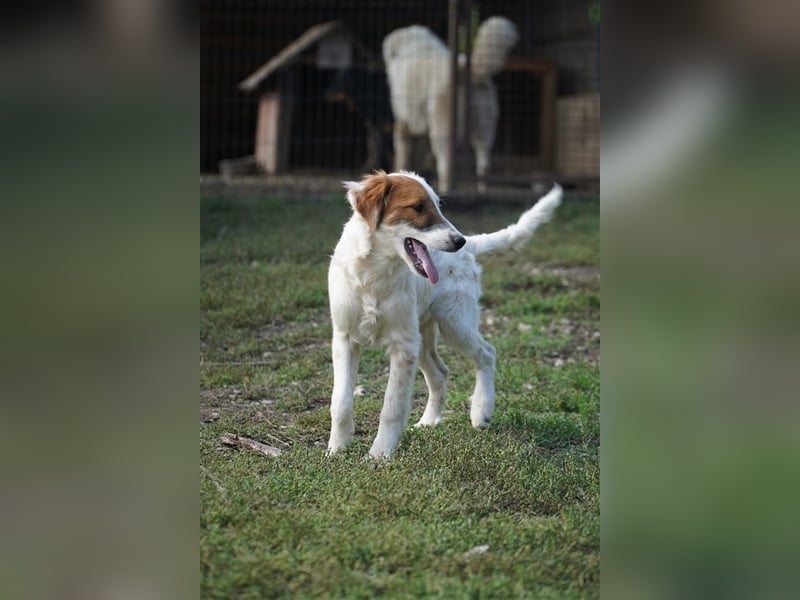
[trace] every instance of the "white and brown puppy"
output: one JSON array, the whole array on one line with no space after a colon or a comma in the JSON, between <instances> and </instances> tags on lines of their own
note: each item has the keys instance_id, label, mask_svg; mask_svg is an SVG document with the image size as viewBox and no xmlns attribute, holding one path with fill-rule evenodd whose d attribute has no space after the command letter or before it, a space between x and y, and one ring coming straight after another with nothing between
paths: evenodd
<instances>
[{"instance_id":1,"label":"white and brown puppy","mask_svg":"<svg viewBox=\"0 0 800 600\"><path fill-rule=\"evenodd\" d=\"M361 346L386 346L390 359L390 372L378 432L369 454L375 457L388 457L393 453L410 415L414 380L418 365L422 369L429 392L427 406L417 425L436 425L441 422L448 370L437 352L438 337L475 361L476 381L469 414L474 428L486 428L494 409L495 350L479 333L480 266L474 256L525 243L540 224L546 222L561 201L562 189L557 185L514 224L498 232L465 237L442 215L438 196L422 177L407 171L388 174L380 171L357 182L346 182L347 197L354 211L336 247L329 270L329 294L333 328L332 348L334 379L331 407L332 424L328 450L332 453L349 445L354 434L353 395Z\"/></svg>"}]
</instances>

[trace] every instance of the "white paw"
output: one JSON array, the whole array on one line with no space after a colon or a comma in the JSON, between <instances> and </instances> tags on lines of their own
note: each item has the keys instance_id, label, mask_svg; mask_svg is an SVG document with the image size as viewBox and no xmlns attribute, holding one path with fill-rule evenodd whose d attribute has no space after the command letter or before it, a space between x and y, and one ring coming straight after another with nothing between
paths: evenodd
<instances>
[{"instance_id":1,"label":"white paw","mask_svg":"<svg viewBox=\"0 0 800 600\"><path fill-rule=\"evenodd\" d=\"M442 423L442 416L436 416L432 417L423 415L421 419L413 427L426 427L437 426Z\"/></svg>"},{"instance_id":2,"label":"white paw","mask_svg":"<svg viewBox=\"0 0 800 600\"><path fill-rule=\"evenodd\" d=\"M380 460L386 460L392 457L392 451L387 449L381 449L377 450L373 448L369 452L368 457L373 460L379 461Z\"/></svg>"},{"instance_id":3,"label":"white paw","mask_svg":"<svg viewBox=\"0 0 800 600\"><path fill-rule=\"evenodd\" d=\"M376 440L369 451L369 456L375 459L386 459L390 458L393 453L395 449L396 445L388 445L380 443Z\"/></svg>"},{"instance_id":4,"label":"white paw","mask_svg":"<svg viewBox=\"0 0 800 600\"><path fill-rule=\"evenodd\" d=\"M338 440L331 439L328 444L326 455L329 456L341 450L346 448L349 444L349 439L348 441L336 439Z\"/></svg>"},{"instance_id":5,"label":"white paw","mask_svg":"<svg viewBox=\"0 0 800 600\"><path fill-rule=\"evenodd\" d=\"M483 399L476 400L473 396L470 400L471 407L470 410L470 417L472 425L475 429L485 429L489 427L489 422L493 413L494 407L494 401L488 402Z\"/></svg>"},{"instance_id":6,"label":"white paw","mask_svg":"<svg viewBox=\"0 0 800 600\"><path fill-rule=\"evenodd\" d=\"M479 430L489 428L489 419L483 415L471 416L472 427Z\"/></svg>"}]
</instances>

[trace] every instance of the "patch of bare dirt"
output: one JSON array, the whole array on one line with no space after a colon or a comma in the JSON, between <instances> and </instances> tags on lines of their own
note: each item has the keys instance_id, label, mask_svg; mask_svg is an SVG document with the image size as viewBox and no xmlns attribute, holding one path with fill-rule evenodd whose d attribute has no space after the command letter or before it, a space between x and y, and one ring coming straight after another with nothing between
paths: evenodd
<instances>
[{"instance_id":1,"label":"patch of bare dirt","mask_svg":"<svg viewBox=\"0 0 800 600\"><path fill-rule=\"evenodd\" d=\"M566 318L560 318L539 329L543 335L562 338L569 338L570 344L556 352L546 352L544 358L547 363L555 367L581 362L598 363L600 355L600 332L598 328ZM548 267L525 265L523 270L531 275L554 275L560 277L560 284L565 288L581 285L591 284L600 280L600 269L595 266ZM482 330L489 333L498 332L508 327L510 318L497 316L496 310L487 308L482 311ZM529 331L532 325L521 322L516 327L521 331Z\"/></svg>"},{"instance_id":2,"label":"patch of bare dirt","mask_svg":"<svg viewBox=\"0 0 800 600\"><path fill-rule=\"evenodd\" d=\"M523 267L528 274L533 276L544 275L553 275L561 277L563 284L568 285L573 282L582 283L595 282L600 280L600 271L599 267L590 265L566 266L549 266L545 267L541 266L528 264Z\"/></svg>"},{"instance_id":3,"label":"patch of bare dirt","mask_svg":"<svg viewBox=\"0 0 800 600\"><path fill-rule=\"evenodd\" d=\"M241 386L222 386L217 388L200 390L200 423L208 423L216 421L222 416L234 414L239 415L246 415L250 422L264 422L286 424L287 420L287 415L275 410L274 406L277 401L268 398L254 399L250 393Z\"/></svg>"},{"instance_id":4,"label":"patch of bare dirt","mask_svg":"<svg viewBox=\"0 0 800 600\"><path fill-rule=\"evenodd\" d=\"M544 334L560 337L570 337L570 342L567 347L556 352L549 352L545 355L547 362L557 367L578 362L587 362L596 364L599 360L600 352L600 331L583 323L579 323L565 317L546 326L541 327L540 331Z\"/></svg>"}]
</instances>

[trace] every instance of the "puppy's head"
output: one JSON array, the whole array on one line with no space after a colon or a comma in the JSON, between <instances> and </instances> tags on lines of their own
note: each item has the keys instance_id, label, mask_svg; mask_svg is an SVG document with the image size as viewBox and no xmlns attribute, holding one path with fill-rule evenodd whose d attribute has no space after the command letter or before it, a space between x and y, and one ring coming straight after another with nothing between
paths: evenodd
<instances>
[{"instance_id":1,"label":"puppy's head","mask_svg":"<svg viewBox=\"0 0 800 600\"><path fill-rule=\"evenodd\" d=\"M410 269L434 283L438 281L438 270L427 248L449 252L458 251L466 242L465 238L441 213L438 196L423 178L413 173L404 171L389 174L378 170L375 174L366 176L359 182L347 182L348 198L354 210L367 224L376 244L383 244L396 250L397 254L406 262Z\"/></svg>"}]
</instances>

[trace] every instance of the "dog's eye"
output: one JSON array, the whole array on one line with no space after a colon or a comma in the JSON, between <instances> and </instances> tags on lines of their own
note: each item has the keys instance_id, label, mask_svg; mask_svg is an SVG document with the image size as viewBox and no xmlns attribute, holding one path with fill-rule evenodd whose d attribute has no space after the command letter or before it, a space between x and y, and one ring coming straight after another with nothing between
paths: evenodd
<instances>
[{"instance_id":1,"label":"dog's eye","mask_svg":"<svg viewBox=\"0 0 800 600\"><path fill-rule=\"evenodd\" d=\"M415 205L414 205L413 209L418 213L420 213L424 212L425 208L424 202L420 202Z\"/></svg>"}]
</instances>

